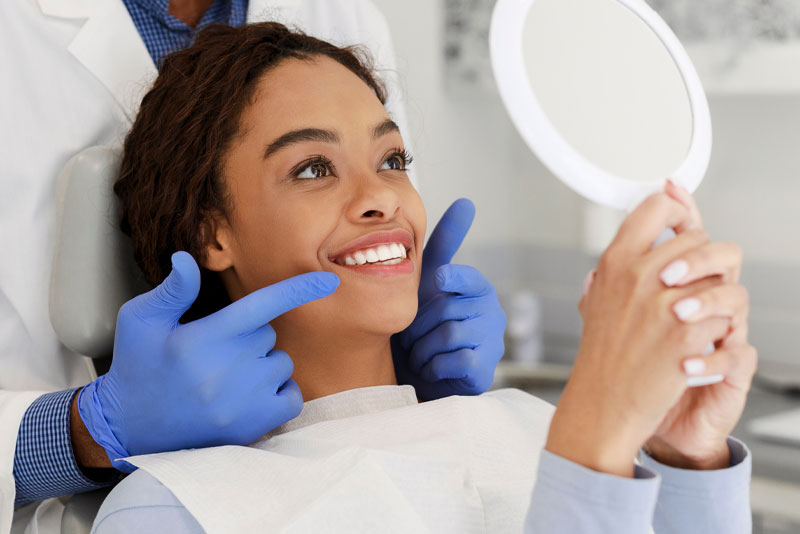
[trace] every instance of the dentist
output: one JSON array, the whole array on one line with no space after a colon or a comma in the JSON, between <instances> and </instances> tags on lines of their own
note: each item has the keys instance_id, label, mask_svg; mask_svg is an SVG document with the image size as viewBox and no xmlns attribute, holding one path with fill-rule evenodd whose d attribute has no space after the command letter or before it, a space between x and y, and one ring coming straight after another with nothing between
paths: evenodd
<instances>
[{"instance_id":1,"label":"dentist","mask_svg":"<svg viewBox=\"0 0 800 534\"><path fill-rule=\"evenodd\" d=\"M214 22L235 25L269 19L292 23L312 35L343 44L365 44L386 74L391 96L387 106L402 130L408 129L394 74L394 56L386 22L369 0L10 0L0 3L0 68L5 82L0 86L0 237L6 249L0 267L0 534L31 528L39 532L57 532L64 504L53 498L112 484L130 467L116 459L134 453L249 442L300 413L303 398L292 377L291 355L272 350L275 338L245 339L235 335L235 325L246 316L265 325L278 314L331 293L339 282L325 273L309 273L260 290L256 309L231 307L209 321L201 340L183 335L178 320L197 295L200 281L192 276L193 267L178 259L165 283L125 305L118 316L113 370L95 380L85 362L60 344L49 321L48 291L55 232L55 178L69 157L89 146L120 144L163 55L189 45L196 30ZM398 379L414 386L422 400L457 394L478 394L488 389L503 348L504 316L491 285L475 269L449 264L473 220L474 210L469 202L459 201L443 216L426 247L420 297L420 314L395 346L394 358ZM455 350L445 335L418 374L407 363L413 341L457 318L438 313L463 301L469 296L471 310L478 304L484 312L470 319L476 331L491 332L491 342L477 345L463 360L438 358ZM257 378L225 359L230 353L266 354Z\"/></svg>"}]
</instances>

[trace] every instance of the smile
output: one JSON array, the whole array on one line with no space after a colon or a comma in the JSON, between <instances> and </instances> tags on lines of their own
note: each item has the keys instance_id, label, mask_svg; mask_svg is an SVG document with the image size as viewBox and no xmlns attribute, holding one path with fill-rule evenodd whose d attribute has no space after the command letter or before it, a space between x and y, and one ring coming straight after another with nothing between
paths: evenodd
<instances>
[{"instance_id":1,"label":"smile","mask_svg":"<svg viewBox=\"0 0 800 534\"><path fill-rule=\"evenodd\" d=\"M350 266L370 264L387 265L395 265L401 263L407 256L406 246L401 243L390 243L360 250L334 258L334 262L340 265L346 265Z\"/></svg>"}]
</instances>

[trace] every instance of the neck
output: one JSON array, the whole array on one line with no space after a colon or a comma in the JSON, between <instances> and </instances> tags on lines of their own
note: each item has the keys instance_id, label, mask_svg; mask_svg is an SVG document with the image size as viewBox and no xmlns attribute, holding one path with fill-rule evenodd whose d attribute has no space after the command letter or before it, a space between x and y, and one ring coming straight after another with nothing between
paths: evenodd
<instances>
[{"instance_id":1,"label":"neck","mask_svg":"<svg viewBox=\"0 0 800 534\"><path fill-rule=\"evenodd\" d=\"M203 15L213 3L214 0L169 0L168 13L184 22L191 27L195 27L199 22Z\"/></svg>"},{"instance_id":2,"label":"neck","mask_svg":"<svg viewBox=\"0 0 800 534\"><path fill-rule=\"evenodd\" d=\"M294 372L292 376L299 386L305 401L352 389L381 385L397 385L389 338L385 335L354 334L340 333L328 336L309 335L307 331L293 335L276 327L278 348L288 353L294 362Z\"/></svg>"}]
</instances>

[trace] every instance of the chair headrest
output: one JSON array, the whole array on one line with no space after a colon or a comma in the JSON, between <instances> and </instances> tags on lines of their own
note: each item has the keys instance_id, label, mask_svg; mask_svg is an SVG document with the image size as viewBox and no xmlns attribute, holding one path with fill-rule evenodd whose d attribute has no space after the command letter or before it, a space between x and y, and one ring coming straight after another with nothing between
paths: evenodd
<instances>
[{"instance_id":1,"label":"chair headrest","mask_svg":"<svg viewBox=\"0 0 800 534\"><path fill-rule=\"evenodd\" d=\"M57 219L57 234L50 288L50 319L56 333L63 344L76 353L94 358L106 357L112 355L115 326L118 310L126 301L149 289L140 270L135 263L129 238L119 228L120 212L117 199L111 187L118 176L121 155L118 150L100 146L88 148L70 159L59 174L56 193Z\"/></svg>"}]
</instances>

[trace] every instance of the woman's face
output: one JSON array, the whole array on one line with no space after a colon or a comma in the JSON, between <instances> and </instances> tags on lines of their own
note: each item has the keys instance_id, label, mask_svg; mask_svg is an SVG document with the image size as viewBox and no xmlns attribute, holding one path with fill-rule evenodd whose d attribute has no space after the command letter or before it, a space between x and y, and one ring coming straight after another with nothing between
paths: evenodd
<instances>
[{"instance_id":1,"label":"woman's face","mask_svg":"<svg viewBox=\"0 0 800 534\"><path fill-rule=\"evenodd\" d=\"M215 219L215 242L209 246L206 267L220 272L227 290L234 300L262 287L310 271L330 271L338 275L342 283L332 296L303 306L272 323L299 332L313 324L315 331L336 334L357 331L385 335L403 330L415 317L426 216L422 202L405 171L403 138L370 87L342 64L323 56L310 61L289 59L272 69L259 81L254 101L244 112L238 137L227 154L223 173L230 196L230 214Z\"/></svg>"}]
</instances>

